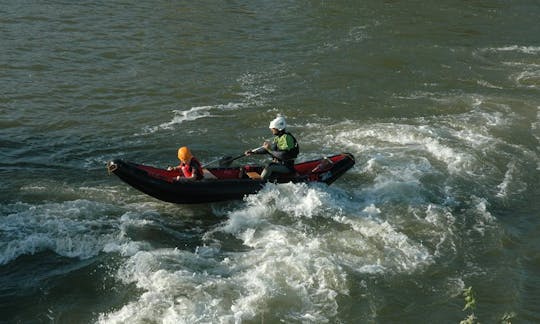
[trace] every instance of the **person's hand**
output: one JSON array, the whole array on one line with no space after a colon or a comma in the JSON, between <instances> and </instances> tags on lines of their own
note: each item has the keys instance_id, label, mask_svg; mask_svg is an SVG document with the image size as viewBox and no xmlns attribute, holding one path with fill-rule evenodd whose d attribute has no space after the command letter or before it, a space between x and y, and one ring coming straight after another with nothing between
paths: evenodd
<instances>
[{"instance_id":1,"label":"person's hand","mask_svg":"<svg viewBox=\"0 0 540 324\"><path fill-rule=\"evenodd\" d=\"M168 165L167 171L172 171L173 169L173 167L169 166Z\"/></svg>"},{"instance_id":2,"label":"person's hand","mask_svg":"<svg viewBox=\"0 0 540 324\"><path fill-rule=\"evenodd\" d=\"M253 154L252 150L247 150L249 151L245 151L244 154L247 156L249 156Z\"/></svg>"},{"instance_id":3,"label":"person's hand","mask_svg":"<svg viewBox=\"0 0 540 324\"><path fill-rule=\"evenodd\" d=\"M269 141L264 141L263 146L266 150L269 150L270 149L270 145L271 145Z\"/></svg>"}]
</instances>

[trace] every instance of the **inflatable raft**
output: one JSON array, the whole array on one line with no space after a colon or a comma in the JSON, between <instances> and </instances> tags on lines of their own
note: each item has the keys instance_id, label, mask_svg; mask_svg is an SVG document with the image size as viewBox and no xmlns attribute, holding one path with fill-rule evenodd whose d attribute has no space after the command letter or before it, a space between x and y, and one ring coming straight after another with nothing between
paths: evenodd
<instances>
[{"instance_id":1,"label":"inflatable raft","mask_svg":"<svg viewBox=\"0 0 540 324\"><path fill-rule=\"evenodd\" d=\"M204 168L204 179L196 181L188 181L181 178L177 181L177 177L182 175L176 170L171 171L155 167L116 159L107 163L108 172L116 175L123 181L138 190L162 201L181 204L190 204L203 203L242 199L246 195L253 194L261 190L266 183L259 178L264 166L257 165L247 165L232 167ZM288 174L280 174L276 177L271 178L269 182L279 183L294 182L321 182L329 185L341 176L355 164L354 156L346 152L336 155L299 163L294 166L295 172Z\"/></svg>"}]
</instances>

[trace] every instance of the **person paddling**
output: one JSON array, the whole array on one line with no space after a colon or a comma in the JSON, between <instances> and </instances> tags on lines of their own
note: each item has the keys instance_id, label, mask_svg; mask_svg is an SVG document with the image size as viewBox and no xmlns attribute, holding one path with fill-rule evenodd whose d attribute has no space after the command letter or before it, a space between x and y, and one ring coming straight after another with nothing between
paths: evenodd
<instances>
[{"instance_id":1,"label":"person paddling","mask_svg":"<svg viewBox=\"0 0 540 324\"><path fill-rule=\"evenodd\" d=\"M178 176L175 180L199 180L203 179L203 170L201 164L192 154L188 147L184 146L178 149L178 159L180 160L180 164L175 167L170 167L167 169L168 171L177 170L181 170L184 177Z\"/></svg>"},{"instance_id":2,"label":"person paddling","mask_svg":"<svg viewBox=\"0 0 540 324\"><path fill-rule=\"evenodd\" d=\"M285 118L281 116L278 116L270 122L269 128L274 136L273 142L265 141L262 147L255 150L247 150L244 154L248 156L254 154L270 154L273 159L264 169L261 174L261 178L263 181L267 181L273 173L282 173L280 174L294 173L294 159L299 155L299 146L294 136L286 130L287 125Z\"/></svg>"}]
</instances>

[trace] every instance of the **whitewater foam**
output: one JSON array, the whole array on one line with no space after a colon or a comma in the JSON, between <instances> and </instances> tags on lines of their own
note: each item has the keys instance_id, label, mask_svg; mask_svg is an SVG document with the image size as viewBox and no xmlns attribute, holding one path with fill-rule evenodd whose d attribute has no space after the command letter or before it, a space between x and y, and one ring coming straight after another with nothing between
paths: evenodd
<instances>
[{"instance_id":1,"label":"whitewater foam","mask_svg":"<svg viewBox=\"0 0 540 324\"><path fill-rule=\"evenodd\" d=\"M510 45L508 46L489 48L485 48L481 49L481 51L486 52L516 52L528 54L536 54L540 53L540 47L536 46L524 46L514 45Z\"/></svg>"},{"instance_id":2,"label":"whitewater foam","mask_svg":"<svg viewBox=\"0 0 540 324\"><path fill-rule=\"evenodd\" d=\"M127 260L116 276L127 283L135 284L142 292L121 309L100 316L100 322L119 322L148 319L166 322L222 322L227 323L248 321L333 322L338 313L338 300L350 293L350 276L389 276L421 272L439 260L455 255L460 237L454 206L465 208L472 230L482 235L496 223L486 199L473 197L464 203L456 185L482 169L474 183L479 184L485 178L494 183L493 178L499 175L495 166L487 165L482 157L496 154L497 145L512 146L493 135L493 131L504 129L517 118L509 107L490 98L475 95L456 98L431 97L438 105L466 104L468 111L431 118L410 119L408 124L400 121L364 124L347 121L324 127L313 121L311 125L318 145L343 148L364 159L362 165L348 172L371 175L367 182L345 191L337 187L297 184L268 185L256 195L247 196L242 204L221 212L228 217L224 222L205 232L202 239L205 244L192 252L173 249L152 250L148 247L130 244L107 245L107 250L122 254ZM510 163L497 191L503 198L517 181L516 167ZM231 251L229 245L224 246L223 237L230 237L242 246ZM447 281L454 291L463 284L459 282ZM148 226L147 222L135 226Z\"/></svg>"},{"instance_id":3,"label":"whitewater foam","mask_svg":"<svg viewBox=\"0 0 540 324\"><path fill-rule=\"evenodd\" d=\"M147 127L143 130L143 134L151 134L156 132L162 130L174 129L174 127L188 121L193 121L198 119L211 117L215 117L215 115L212 115L212 110L235 109L239 108L240 104L236 103L231 103L224 105L214 105L193 107L188 110L173 110L174 115L172 120L168 122L161 124L157 126Z\"/></svg>"},{"instance_id":4,"label":"whitewater foam","mask_svg":"<svg viewBox=\"0 0 540 324\"><path fill-rule=\"evenodd\" d=\"M34 254L42 251L49 250L66 257L84 259L90 258L98 254L107 243L120 241L118 224L114 218L109 219L106 215L115 209L111 206L84 200L76 200L60 203L48 203L40 205L34 205L18 203L16 207L12 205L5 207L12 211L0 221L0 229L4 234L0 240L0 264L7 264L21 255ZM103 215L96 218L96 214Z\"/></svg>"},{"instance_id":5,"label":"whitewater foam","mask_svg":"<svg viewBox=\"0 0 540 324\"><path fill-rule=\"evenodd\" d=\"M495 217L489 212L488 207L489 204L485 198L480 198L472 195L471 199L474 203L473 208L471 212L474 216L474 224L473 229L482 235L485 235L486 230L497 225Z\"/></svg>"},{"instance_id":6,"label":"whitewater foam","mask_svg":"<svg viewBox=\"0 0 540 324\"><path fill-rule=\"evenodd\" d=\"M390 124L380 124L374 125L367 129L358 129L342 131L336 135L335 141L345 146L352 148L365 148L365 144L360 146L356 143L361 141L368 142L372 142L372 148L378 147L380 151L395 151L403 154L410 150L424 150L433 157L445 163L450 173L459 173L461 170L469 168L472 158L469 154L458 152L451 147L442 143L439 139L436 130L426 126L418 126L392 123ZM395 144L402 147L407 150L392 150Z\"/></svg>"},{"instance_id":7,"label":"whitewater foam","mask_svg":"<svg viewBox=\"0 0 540 324\"><path fill-rule=\"evenodd\" d=\"M116 277L127 284L134 283L143 293L117 311L100 315L100 323L113 323L150 319L164 322L179 323L204 322L238 323L246 321L332 322L338 314L338 298L349 294L349 276L351 272L362 274L377 274L422 271L423 267L433 261L428 249L401 232L388 222L380 219L384 210L371 203L361 209L337 190L303 184L267 185L259 194L248 196L244 205L230 211L228 220L204 234L203 240L208 243L192 252L175 249L156 249L149 251L140 251L128 256ZM224 234L234 236L245 247L238 251L224 251L218 238Z\"/></svg>"},{"instance_id":8,"label":"whitewater foam","mask_svg":"<svg viewBox=\"0 0 540 324\"><path fill-rule=\"evenodd\" d=\"M516 165L515 161L511 161L507 166L507 170L504 176L504 177L503 181L496 187L499 189L496 195L496 196L500 198L504 198L507 197L508 193L508 188L513 179L513 175L516 171Z\"/></svg>"}]
</instances>

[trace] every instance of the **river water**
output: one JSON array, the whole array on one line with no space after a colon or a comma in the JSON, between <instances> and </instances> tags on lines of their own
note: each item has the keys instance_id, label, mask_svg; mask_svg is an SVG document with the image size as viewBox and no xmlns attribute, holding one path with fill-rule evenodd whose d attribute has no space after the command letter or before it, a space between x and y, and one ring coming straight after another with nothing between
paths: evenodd
<instances>
[{"instance_id":1,"label":"river water","mask_svg":"<svg viewBox=\"0 0 540 324\"><path fill-rule=\"evenodd\" d=\"M481 323L532 323L540 321L540 33L538 1L270 1L4 1L0 12L0 323L455 323L474 315ZM242 201L200 205L176 205L162 202L138 192L105 171L106 161L118 158L164 167L176 163L176 148L188 144L202 162L237 155L271 137L267 124L278 114L284 115L301 146L300 161L348 151L356 157L357 165L331 186L295 184L271 185ZM464 289L472 286L476 307L465 309ZM262 162L261 157L249 157L238 163Z\"/></svg>"}]
</instances>

